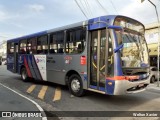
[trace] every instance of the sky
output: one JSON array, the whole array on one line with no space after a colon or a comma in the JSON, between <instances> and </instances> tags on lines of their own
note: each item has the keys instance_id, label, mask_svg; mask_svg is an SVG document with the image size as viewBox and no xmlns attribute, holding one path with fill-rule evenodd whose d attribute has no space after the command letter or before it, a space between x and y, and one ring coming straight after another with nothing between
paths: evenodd
<instances>
[{"instance_id":1,"label":"sky","mask_svg":"<svg viewBox=\"0 0 160 120\"><path fill-rule=\"evenodd\" d=\"M101 3L100 4L95 0L77 0L77 1L81 6L87 16L87 18L86 18L80 10L75 1L76 0L13 0L15 1L9 0L0 0L0 42L4 40L5 40L17 37L42 31L74 23L82 21L87 19L96 17L106 15L124 15L135 19L143 23L144 25L149 23L156 22L157 20L155 10L155 8L146 0L142 3L141 4L141 0L97 0ZM157 7L159 15L160 17L160 0L151 0Z\"/></svg>"}]
</instances>

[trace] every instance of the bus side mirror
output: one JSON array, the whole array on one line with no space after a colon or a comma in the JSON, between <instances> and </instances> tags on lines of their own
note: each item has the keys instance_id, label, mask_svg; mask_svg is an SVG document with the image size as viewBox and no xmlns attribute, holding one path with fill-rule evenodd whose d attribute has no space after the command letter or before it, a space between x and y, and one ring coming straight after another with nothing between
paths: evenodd
<instances>
[{"instance_id":1,"label":"bus side mirror","mask_svg":"<svg viewBox=\"0 0 160 120\"><path fill-rule=\"evenodd\" d=\"M116 48L114 49L114 53L116 53L122 49L124 45L125 44L122 44L120 45Z\"/></svg>"}]
</instances>

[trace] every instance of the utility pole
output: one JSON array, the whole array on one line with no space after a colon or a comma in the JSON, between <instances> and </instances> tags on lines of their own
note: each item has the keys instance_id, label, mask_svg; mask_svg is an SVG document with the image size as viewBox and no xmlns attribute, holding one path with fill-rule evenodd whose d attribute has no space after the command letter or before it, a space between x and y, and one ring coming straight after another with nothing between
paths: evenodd
<instances>
[{"instance_id":1,"label":"utility pole","mask_svg":"<svg viewBox=\"0 0 160 120\"><path fill-rule=\"evenodd\" d=\"M160 67L158 66L160 66L159 61L160 63L160 59L159 56L160 58L159 52L160 54L160 22L158 13L156 5L152 2L153 1L148 0L155 8L157 18L158 26L158 48L157 61L158 74L157 87L159 87L159 80L160 76L159 71ZM141 0L141 3L145 1L143 0Z\"/></svg>"}]
</instances>

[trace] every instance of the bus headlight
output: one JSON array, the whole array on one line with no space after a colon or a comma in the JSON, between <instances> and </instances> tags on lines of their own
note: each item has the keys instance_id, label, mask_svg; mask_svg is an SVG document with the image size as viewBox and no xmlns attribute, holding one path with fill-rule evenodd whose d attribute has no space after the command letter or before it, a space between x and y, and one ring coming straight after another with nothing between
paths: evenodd
<instances>
[{"instance_id":1,"label":"bus headlight","mask_svg":"<svg viewBox=\"0 0 160 120\"><path fill-rule=\"evenodd\" d=\"M111 86L112 84L112 82L107 82L109 83L107 84Z\"/></svg>"}]
</instances>

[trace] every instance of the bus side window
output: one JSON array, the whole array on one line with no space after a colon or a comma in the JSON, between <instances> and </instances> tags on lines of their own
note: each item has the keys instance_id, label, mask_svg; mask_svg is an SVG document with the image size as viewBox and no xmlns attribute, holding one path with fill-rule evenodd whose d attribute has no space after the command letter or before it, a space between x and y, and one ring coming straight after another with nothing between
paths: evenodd
<instances>
[{"instance_id":1,"label":"bus side window","mask_svg":"<svg viewBox=\"0 0 160 120\"><path fill-rule=\"evenodd\" d=\"M37 54L47 54L48 52L48 39L47 35L46 35L39 37L37 40Z\"/></svg>"},{"instance_id":2,"label":"bus side window","mask_svg":"<svg viewBox=\"0 0 160 120\"><path fill-rule=\"evenodd\" d=\"M12 41L11 43L7 43L7 53L9 54L13 54L14 52L14 43Z\"/></svg>"},{"instance_id":3,"label":"bus side window","mask_svg":"<svg viewBox=\"0 0 160 120\"><path fill-rule=\"evenodd\" d=\"M20 49L19 53L22 54L26 54L26 52L27 48L26 50L27 44L27 40L21 40L20 43L20 47L19 51Z\"/></svg>"},{"instance_id":4,"label":"bus side window","mask_svg":"<svg viewBox=\"0 0 160 120\"><path fill-rule=\"evenodd\" d=\"M30 38L32 39L28 39L27 44L27 54L36 54L37 53L36 46L37 45L36 38Z\"/></svg>"},{"instance_id":5,"label":"bus side window","mask_svg":"<svg viewBox=\"0 0 160 120\"><path fill-rule=\"evenodd\" d=\"M49 49L50 54L63 53L64 53L64 31L60 31L62 32L58 32L51 34L50 41L50 51Z\"/></svg>"},{"instance_id":6,"label":"bus side window","mask_svg":"<svg viewBox=\"0 0 160 120\"><path fill-rule=\"evenodd\" d=\"M57 40L56 41L58 49L57 47L58 50L57 53L64 53L64 31L62 32L58 32L57 35Z\"/></svg>"},{"instance_id":7,"label":"bus side window","mask_svg":"<svg viewBox=\"0 0 160 120\"><path fill-rule=\"evenodd\" d=\"M53 33L50 37L50 48L49 52L50 54L54 54L57 53L57 49L56 40L56 33Z\"/></svg>"},{"instance_id":8,"label":"bus side window","mask_svg":"<svg viewBox=\"0 0 160 120\"><path fill-rule=\"evenodd\" d=\"M74 29L68 30L67 33L66 48L65 52L67 53L76 54L83 52L83 51L85 47L85 42L86 30L83 28L76 28Z\"/></svg>"}]
</instances>

